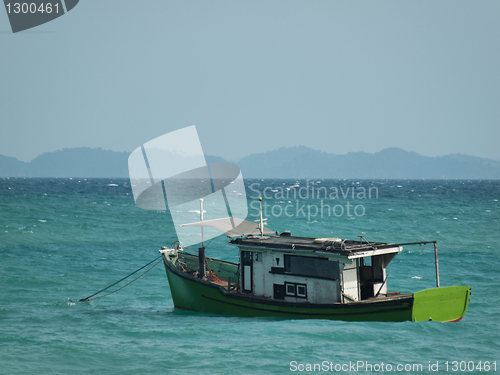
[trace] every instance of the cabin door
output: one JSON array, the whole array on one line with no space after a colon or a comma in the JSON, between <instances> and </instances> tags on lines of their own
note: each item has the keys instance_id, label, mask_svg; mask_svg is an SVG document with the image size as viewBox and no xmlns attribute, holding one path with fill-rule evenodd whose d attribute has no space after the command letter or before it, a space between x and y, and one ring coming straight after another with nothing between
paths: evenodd
<instances>
[{"instance_id":1,"label":"cabin door","mask_svg":"<svg viewBox=\"0 0 500 375\"><path fill-rule=\"evenodd\" d=\"M344 268L342 276L343 276L343 288L342 293L344 298L343 299L344 303L352 302L354 301L358 301L358 286L359 280L358 282L357 262L353 261L351 265L346 265Z\"/></svg>"},{"instance_id":2,"label":"cabin door","mask_svg":"<svg viewBox=\"0 0 500 375\"><path fill-rule=\"evenodd\" d=\"M249 251L241 251L241 263L242 271L241 269L242 277L242 291L248 293L253 293L253 253Z\"/></svg>"}]
</instances>

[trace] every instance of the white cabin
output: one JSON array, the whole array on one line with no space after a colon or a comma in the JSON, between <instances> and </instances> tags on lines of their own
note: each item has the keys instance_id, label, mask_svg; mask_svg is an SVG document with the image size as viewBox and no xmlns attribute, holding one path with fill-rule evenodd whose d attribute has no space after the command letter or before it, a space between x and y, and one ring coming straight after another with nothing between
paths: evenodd
<instances>
[{"instance_id":1,"label":"white cabin","mask_svg":"<svg viewBox=\"0 0 500 375\"><path fill-rule=\"evenodd\" d=\"M324 303L348 303L387 295L386 268L392 259L401 251L403 247L382 243L372 243L334 239L319 239L291 236L286 232L279 236L238 238L230 242L237 244L240 250L240 291L255 296L291 302Z\"/></svg>"}]
</instances>

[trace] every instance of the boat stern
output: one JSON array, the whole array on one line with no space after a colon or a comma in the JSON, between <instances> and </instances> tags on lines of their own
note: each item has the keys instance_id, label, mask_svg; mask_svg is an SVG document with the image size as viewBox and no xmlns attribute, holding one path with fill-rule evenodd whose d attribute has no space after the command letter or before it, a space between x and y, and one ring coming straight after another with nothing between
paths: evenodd
<instances>
[{"instance_id":1,"label":"boat stern","mask_svg":"<svg viewBox=\"0 0 500 375\"><path fill-rule=\"evenodd\" d=\"M429 321L452 322L457 322L462 319L466 312L470 299L470 287L466 286L454 286L448 287L429 289L414 293L414 299L412 313L412 321Z\"/></svg>"}]
</instances>

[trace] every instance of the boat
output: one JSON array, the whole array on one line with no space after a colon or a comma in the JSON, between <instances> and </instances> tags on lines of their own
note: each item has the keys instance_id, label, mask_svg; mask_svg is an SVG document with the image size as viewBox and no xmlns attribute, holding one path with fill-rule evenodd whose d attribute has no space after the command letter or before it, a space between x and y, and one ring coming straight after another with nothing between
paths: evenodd
<instances>
[{"instance_id":1,"label":"boat","mask_svg":"<svg viewBox=\"0 0 500 375\"><path fill-rule=\"evenodd\" d=\"M175 308L208 313L257 317L274 316L285 318L314 318L353 321L459 321L466 313L470 297L470 288L466 286L440 287L436 241L401 243L370 242L360 235L358 240L334 238L292 236L289 232L278 233L266 227L262 212L262 198L260 198L260 218L252 222L245 220L249 215L245 184L239 166L227 163L207 163L194 125L158 137L142 145L132 152L128 160L131 187L136 205L142 209L160 211L169 210L177 235L177 242L160 250L168 279ZM405 245L434 243L437 288L410 293L388 291L386 268ZM205 256L205 241L219 236L222 232L228 236L229 243L239 248L239 263L234 263ZM197 254L190 254L187 250L199 243ZM208 212L204 218L204 199ZM195 213L199 213L199 221L190 222L196 220ZM254 201L249 205L255 209Z\"/></svg>"},{"instance_id":2,"label":"boat","mask_svg":"<svg viewBox=\"0 0 500 375\"><path fill-rule=\"evenodd\" d=\"M249 317L266 317L271 316L293 319L311 318L350 321L426 321L457 322L463 318L467 310L471 292L468 286L440 287L436 241L427 241L404 243L369 242L362 236L357 240L292 236L290 232L276 233L264 227L261 213L260 223L256 224L245 220L235 229L226 232L230 244L239 248L239 264L205 256L205 249L203 245L196 254L190 254L178 241L169 247L160 250L165 268L174 304L178 309L208 313L235 315ZM395 256L401 252L404 246L433 243L435 250L437 288L402 294L388 289L386 268ZM223 229L223 219L194 222L186 225Z\"/></svg>"}]
</instances>

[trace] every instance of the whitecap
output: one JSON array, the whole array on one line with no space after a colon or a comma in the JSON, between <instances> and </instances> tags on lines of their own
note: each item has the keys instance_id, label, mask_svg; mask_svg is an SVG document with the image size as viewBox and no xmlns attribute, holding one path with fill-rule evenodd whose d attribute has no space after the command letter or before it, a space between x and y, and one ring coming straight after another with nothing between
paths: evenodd
<instances>
[{"instance_id":1,"label":"whitecap","mask_svg":"<svg viewBox=\"0 0 500 375\"><path fill-rule=\"evenodd\" d=\"M421 277L419 276L413 276L412 279L421 279Z\"/></svg>"},{"instance_id":2,"label":"whitecap","mask_svg":"<svg viewBox=\"0 0 500 375\"><path fill-rule=\"evenodd\" d=\"M119 185L115 184L108 184L107 186L113 187L117 187Z\"/></svg>"},{"instance_id":3,"label":"whitecap","mask_svg":"<svg viewBox=\"0 0 500 375\"><path fill-rule=\"evenodd\" d=\"M38 221L43 223L47 222L47 220L43 220L39 219Z\"/></svg>"}]
</instances>

